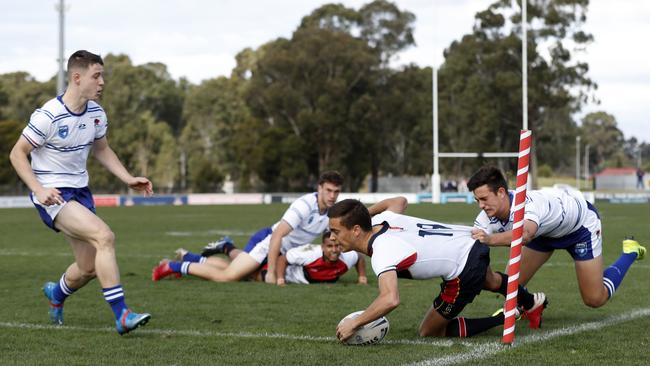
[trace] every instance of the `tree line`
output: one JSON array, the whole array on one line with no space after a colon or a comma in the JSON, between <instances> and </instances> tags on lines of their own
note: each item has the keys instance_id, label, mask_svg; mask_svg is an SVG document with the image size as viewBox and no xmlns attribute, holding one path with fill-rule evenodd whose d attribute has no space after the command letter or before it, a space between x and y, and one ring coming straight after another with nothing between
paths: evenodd
<instances>
[{"instance_id":1,"label":"tree line","mask_svg":"<svg viewBox=\"0 0 650 366\"><path fill-rule=\"evenodd\" d=\"M386 0L377 0L354 9L338 4L327 4L306 15L290 38L274 39L256 49L246 48L236 55L236 66L229 75L206 80L197 85L183 78L174 80L163 63L134 64L128 56L111 54L104 56L106 89L100 103L109 115L109 142L131 172L150 177L158 192L219 192L225 180L232 180L237 191L304 191L312 189L321 170L336 169L346 176L345 190L356 191L363 187L375 192L379 175L426 175L432 172L432 68L413 65L394 67L391 62L403 50L414 45L414 14ZM637 153L649 156L650 146L633 138L625 140L614 116L604 111L589 114L578 124L573 117L589 100L594 99L595 82L588 77L588 65L577 61L567 43L586 48L594 37L584 32L588 0L528 0L529 126L535 136L531 167L561 173L574 171L575 136L591 146L589 160L591 172L610 166L632 165ZM439 99L440 151L516 151L522 118L520 11L508 0L498 0L476 15L473 29L445 49L444 61L439 70ZM0 152L5 158L0 166L0 186L4 193L19 193L25 190L6 158L33 110L55 95L55 78L41 83L25 72L0 74ZM125 188L90 158L91 187L98 192L120 192ZM441 173L448 176L465 176L486 160L441 160ZM516 162L508 160L493 161L505 169L514 169Z\"/></svg>"}]
</instances>

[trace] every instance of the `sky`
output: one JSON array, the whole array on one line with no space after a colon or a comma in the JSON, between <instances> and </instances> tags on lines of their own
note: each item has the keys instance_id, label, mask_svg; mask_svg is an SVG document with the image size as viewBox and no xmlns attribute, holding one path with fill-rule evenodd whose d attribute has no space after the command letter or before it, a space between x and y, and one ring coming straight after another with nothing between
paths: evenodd
<instances>
[{"instance_id":1,"label":"sky","mask_svg":"<svg viewBox=\"0 0 650 366\"><path fill-rule=\"evenodd\" d=\"M130 1L66 0L65 57L80 48L104 55L111 53L126 53L136 65L148 62L164 62L174 78L185 77L195 83L219 76L227 76L235 65L235 54L247 47L255 48L279 37L289 38L304 16L324 4L335 2L357 9L371 0L145 0ZM591 0L584 29L595 37L595 41L576 57L589 63L589 76L599 85L595 95L602 103L588 105L576 118L580 118L589 112L602 110L614 115L626 138L634 137L650 143L650 48L647 43L650 32L650 0ZM26 1L0 0L0 73L27 71L38 80L45 81L57 73L58 41L58 12L54 9L59 0L36 0ZM402 52L395 65L414 63L422 67L442 64L442 51L452 42L471 32L476 12L486 9L493 0L392 0L401 9L416 14L415 35L416 45Z\"/></svg>"}]
</instances>

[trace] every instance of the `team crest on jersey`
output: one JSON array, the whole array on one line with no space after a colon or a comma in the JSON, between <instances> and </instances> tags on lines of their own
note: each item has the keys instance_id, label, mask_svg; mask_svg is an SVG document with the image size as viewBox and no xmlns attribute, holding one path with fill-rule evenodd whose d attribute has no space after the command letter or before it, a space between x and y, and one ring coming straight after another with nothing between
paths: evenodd
<instances>
[{"instance_id":1,"label":"team crest on jersey","mask_svg":"<svg viewBox=\"0 0 650 366\"><path fill-rule=\"evenodd\" d=\"M95 119L94 122L95 126L99 125L101 121L99 119Z\"/></svg>"},{"instance_id":2,"label":"team crest on jersey","mask_svg":"<svg viewBox=\"0 0 650 366\"><path fill-rule=\"evenodd\" d=\"M63 125L65 126L60 126L58 130L58 136L64 139L68 136L69 132L69 129L67 125Z\"/></svg>"},{"instance_id":3,"label":"team crest on jersey","mask_svg":"<svg viewBox=\"0 0 650 366\"><path fill-rule=\"evenodd\" d=\"M575 245L575 252L579 257L583 257L586 255L588 251L587 244L586 242L582 242Z\"/></svg>"}]
</instances>

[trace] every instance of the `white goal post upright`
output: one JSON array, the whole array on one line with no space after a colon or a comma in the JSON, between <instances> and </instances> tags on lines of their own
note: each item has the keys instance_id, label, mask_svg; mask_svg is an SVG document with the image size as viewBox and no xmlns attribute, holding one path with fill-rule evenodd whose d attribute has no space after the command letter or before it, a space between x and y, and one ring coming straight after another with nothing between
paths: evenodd
<instances>
[{"instance_id":1,"label":"white goal post upright","mask_svg":"<svg viewBox=\"0 0 650 366\"><path fill-rule=\"evenodd\" d=\"M518 152L507 153L493 152L471 152L439 153L438 113L438 69L436 66L436 58L434 53L432 73L433 135L433 171L431 177L431 185L432 203L441 203L441 195L440 186L441 180L439 170L439 158L445 158L511 158L520 156ZM527 0L520 0L522 9L521 25L522 27L522 130L528 130L527 74Z\"/></svg>"},{"instance_id":2,"label":"white goal post upright","mask_svg":"<svg viewBox=\"0 0 650 366\"><path fill-rule=\"evenodd\" d=\"M437 69L434 65L432 69L432 80L433 88L432 92L433 100L433 172L431 178L432 202L433 203L437 204L441 202L439 163L439 158L477 158L481 157L490 158L509 158L518 157L518 153L496 152L466 152L444 153L439 152L438 110L438 96L437 73Z\"/></svg>"}]
</instances>

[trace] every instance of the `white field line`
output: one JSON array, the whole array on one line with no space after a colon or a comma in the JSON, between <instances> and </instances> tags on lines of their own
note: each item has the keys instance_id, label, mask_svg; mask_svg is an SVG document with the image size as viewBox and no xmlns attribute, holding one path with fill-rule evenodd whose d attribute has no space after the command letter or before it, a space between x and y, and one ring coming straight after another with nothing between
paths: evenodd
<instances>
[{"instance_id":1,"label":"white field line","mask_svg":"<svg viewBox=\"0 0 650 366\"><path fill-rule=\"evenodd\" d=\"M141 334L149 334L169 336L204 337L220 337L243 338L277 339L322 342L337 342L336 337L323 337L304 335L295 335L279 333L270 333L264 332L260 333L240 332L235 333L231 332L217 332L197 330L176 330L164 329L140 328L134 332ZM108 327L100 328L69 326L61 326L27 323L5 322L0 322L0 328L38 330L48 330L67 331L90 332L115 333L116 329ZM385 340L381 343L388 344L415 345L422 345L440 347L450 347L454 345L454 341L445 339L441 340L430 339L420 340L411 340L403 339L401 340Z\"/></svg>"},{"instance_id":2,"label":"white field line","mask_svg":"<svg viewBox=\"0 0 650 366\"><path fill-rule=\"evenodd\" d=\"M466 362L475 362L494 355L501 352L506 351L519 346L547 341L551 339L583 332L597 330L639 318L650 316L650 308L637 309L625 314L610 317L598 322L591 322L553 330L546 332L521 337L515 339L515 343L511 346L504 345L498 342L492 342L472 345L469 352L456 355L430 359L411 364L408 366L449 365Z\"/></svg>"},{"instance_id":3,"label":"white field line","mask_svg":"<svg viewBox=\"0 0 650 366\"><path fill-rule=\"evenodd\" d=\"M415 366L436 365L448 365L479 360L522 345L543 342L555 338L587 331L596 330L650 315L650 308L634 310L630 313L611 317L599 322L592 322L553 330L539 334L525 336L518 338L513 346L507 346L497 342L481 343L470 342L466 340L461 341L448 339L420 340L386 340L381 343L388 344L411 345L421 345L439 347L450 347L454 345L464 345L471 351L457 355L425 360L411 364ZM221 332L194 330L178 330L142 328L136 331L137 333L170 336L203 337L222 337L295 340L319 342L336 342L335 337L323 337L304 335L295 335L279 333ZM99 328L68 326L61 326L11 322L0 322L0 328L38 330L46 330L114 333L116 329L107 327Z\"/></svg>"}]
</instances>

